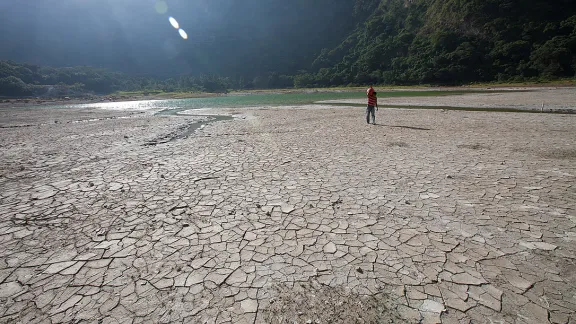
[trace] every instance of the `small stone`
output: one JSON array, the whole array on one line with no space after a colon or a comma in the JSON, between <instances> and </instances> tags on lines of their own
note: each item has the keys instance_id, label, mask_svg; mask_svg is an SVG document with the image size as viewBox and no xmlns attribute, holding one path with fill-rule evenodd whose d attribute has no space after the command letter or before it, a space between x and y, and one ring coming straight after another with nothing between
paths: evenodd
<instances>
[{"instance_id":1,"label":"small stone","mask_svg":"<svg viewBox=\"0 0 576 324\"><path fill-rule=\"evenodd\" d=\"M360 267L356 269L357 272L361 274L365 273L364 272Z\"/></svg>"},{"instance_id":2,"label":"small stone","mask_svg":"<svg viewBox=\"0 0 576 324\"><path fill-rule=\"evenodd\" d=\"M332 254L336 252L337 250L336 245L332 242L330 242L326 244L323 249L325 253L328 253Z\"/></svg>"},{"instance_id":3,"label":"small stone","mask_svg":"<svg viewBox=\"0 0 576 324\"><path fill-rule=\"evenodd\" d=\"M40 190L32 194L31 197L34 200L40 200L50 198L56 195L57 191L54 189L50 187L44 187Z\"/></svg>"},{"instance_id":4,"label":"small stone","mask_svg":"<svg viewBox=\"0 0 576 324\"><path fill-rule=\"evenodd\" d=\"M295 208L293 206L285 204L282 204L281 207L282 212L286 214L288 214L295 210Z\"/></svg>"},{"instance_id":5,"label":"small stone","mask_svg":"<svg viewBox=\"0 0 576 324\"><path fill-rule=\"evenodd\" d=\"M558 247L555 245L544 242L536 242L534 243L536 247L537 248L543 250L550 251L554 250Z\"/></svg>"},{"instance_id":6,"label":"small stone","mask_svg":"<svg viewBox=\"0 0 576 324\"><path fill-rule=\"evenodd\" d=\"M246 299L241 302L241 306L242 310L246 313L253 313L257 312L258 308L258 303L256 300L250 299Z\"/></svg>"},{"instance_id":7,"label":"small stone","mask_svg":"<svg viewBox=\"0 0 576 324\"><path fill-rule=\"evenodd\" d=\"M255 233L251 232L246 232L244 236L244 239L248 241L253 241L257 239L257 235Z\"/></svg>"},{"instance_id":8,"label":"small stone","mask_svg":"<svg viewBox=\"0 0 576 324\"><path fill-rule=\"evenodd\" d=\"M422 305L420 307L420 311L426 312L441 313L445 311L444 305L441 303L429 299L424 301Z\"/></svg>"},{"instance_id":9,"label":"small stone","mask_svg":"<svg viewBox=\"0 0 576 324\"><path fill-rule=\"evenodd\" d=\"M247 275L244 271L240 270L236 270L227 278L226 282L230 285L237 285L246 283L247 279Z\"/></svg>"}]
</instances>

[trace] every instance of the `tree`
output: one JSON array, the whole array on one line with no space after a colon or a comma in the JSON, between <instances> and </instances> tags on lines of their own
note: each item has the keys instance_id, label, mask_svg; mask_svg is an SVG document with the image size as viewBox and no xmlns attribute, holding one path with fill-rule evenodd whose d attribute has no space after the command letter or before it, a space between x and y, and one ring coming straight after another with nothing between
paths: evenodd
<instances>
[{"instance_id":1,"label":"tree","mask_svg":"<svg viewBox=\"0 0 576 324\"><path fill-rule=\"evenodd\" d=\"M32 95L32 88L20 79L13 76L10 76L5 78L0 78L0 96L7 96L11 97L24 96L28 96Z\"/></svg>"}]
</instances>

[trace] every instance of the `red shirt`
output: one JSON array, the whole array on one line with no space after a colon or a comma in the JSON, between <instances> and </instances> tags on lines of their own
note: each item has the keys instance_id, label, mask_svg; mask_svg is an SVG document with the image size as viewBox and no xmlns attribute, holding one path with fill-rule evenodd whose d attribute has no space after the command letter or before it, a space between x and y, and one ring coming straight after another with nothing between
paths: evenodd
<instances>
[{"instance_id":1,"label":"red shirt","mask_svg":"<svg viewBox=\"0 0 576 324\"><path fill-rule=\"evenodd\" d=\"M373 93L369 95L368 96L368 105L371 106L376 106L377 104L377 98Z\"/></svg>"}]
</instances>

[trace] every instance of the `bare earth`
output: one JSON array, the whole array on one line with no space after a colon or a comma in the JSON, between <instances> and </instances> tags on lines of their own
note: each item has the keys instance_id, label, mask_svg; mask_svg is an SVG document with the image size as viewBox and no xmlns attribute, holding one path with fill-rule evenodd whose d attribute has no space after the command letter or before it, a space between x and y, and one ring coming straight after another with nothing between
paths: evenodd
<instances>
[{"instance_id":1,"label":"bare earth","mask_svg":"<svg viewBox=\"0 0 576 324\"><path fill-rule=\"evenodd\" d=\"M34 108L0 109L0 322L49 323L431 323L575 323L576 306L576 115L385 109L377 112L377 125L366 125L362 108L304 107L238 109L214 111L236 115L237 119L209 124L189 137L181 136L200 116L153 116L151 112Z\"/></svg>"}]
</instances>

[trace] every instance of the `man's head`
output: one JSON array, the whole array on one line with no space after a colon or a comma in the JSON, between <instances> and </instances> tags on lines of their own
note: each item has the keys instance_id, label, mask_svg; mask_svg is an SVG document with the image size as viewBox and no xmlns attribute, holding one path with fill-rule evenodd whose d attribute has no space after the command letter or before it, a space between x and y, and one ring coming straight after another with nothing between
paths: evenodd
<instances>
[{"instance_id":1,"label":"man's head","mask_svg":"<svg viewBox=\"0 0 576 324\"><path fill-rule=\"evenodd\" d=\"M374 90L372 86L372 85L367 89L366 94L369 96L373 94Z\"/></svg>"}]
</instances>

